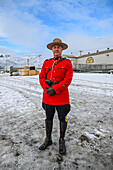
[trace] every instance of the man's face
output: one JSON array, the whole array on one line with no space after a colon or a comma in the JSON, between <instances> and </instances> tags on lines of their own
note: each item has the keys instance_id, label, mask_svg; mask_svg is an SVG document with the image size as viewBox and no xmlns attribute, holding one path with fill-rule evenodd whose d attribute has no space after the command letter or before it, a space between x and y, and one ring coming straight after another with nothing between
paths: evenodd
<instances>
[{"instance_id":1,"label":"man's face","mask_svg":"<svg viewBox=\"0 0 113 170\"><path fill-rule=\"evenodd\" d=\"M63 49L62 46L58 45L54 45L52 48L52 53L53 51L54 58L60 57Z\"/></svg>"}]
</instances>

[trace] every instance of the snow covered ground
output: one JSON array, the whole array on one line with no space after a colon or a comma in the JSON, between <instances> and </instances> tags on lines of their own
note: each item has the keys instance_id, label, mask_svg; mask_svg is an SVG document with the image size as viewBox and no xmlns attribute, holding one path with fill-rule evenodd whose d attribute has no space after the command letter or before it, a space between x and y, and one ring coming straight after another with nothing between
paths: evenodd
<instances>
[{"instance_id":1,"label":"snow covered ground","mask_svg":"<svg viewBox=\"0 0 113 170\"><path fill-rule=\"evenodd\" d=\"M12 77L7 74L1 74L0 77L0 169L5 170L10 170L8 169L17 170L69 170L67 169L74 170L76 169L81 170L109 170L113 169L113 75L109 74L101 74L79 73L74 73L73 81L69 88L70 92L70 99L72 107L70 112L68 115L68 128L66 134L66 141L67 153L65 156L61 156L58 152L59 127L59 123L58 119L57 114L55 114L53 130L52 136L53 140L53 145L44 151L40 151L38 147L43 141L45 137L45 124L44 126L45 115L44 111L41 106L42 94L42 90L39 84L38 76L27 76L23 77L19 76Z\"/></svg>"}]
</instances>

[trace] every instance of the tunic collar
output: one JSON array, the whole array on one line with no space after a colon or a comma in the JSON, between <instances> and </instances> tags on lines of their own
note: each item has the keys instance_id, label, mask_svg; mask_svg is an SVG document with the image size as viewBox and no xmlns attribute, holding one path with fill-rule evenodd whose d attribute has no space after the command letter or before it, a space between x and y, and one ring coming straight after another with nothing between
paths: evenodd
<instances>
[{"instance_id":1,"label":"tunic collar","mask_svg":"<svg viewBox=\"0 0 113 170\"><path fill-rule=\"evenodd\" d=\"M52 58L56 61L62 59L62 56L56 58Z\"/></svg>"}]
</instances>

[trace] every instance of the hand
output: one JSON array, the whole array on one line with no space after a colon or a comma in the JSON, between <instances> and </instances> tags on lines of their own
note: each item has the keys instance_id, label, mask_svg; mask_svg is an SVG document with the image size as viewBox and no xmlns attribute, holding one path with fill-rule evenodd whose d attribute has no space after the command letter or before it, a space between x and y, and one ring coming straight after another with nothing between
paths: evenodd
<instances>
[{"instance_id":1,"label":"hand","mask_svg":"<svg viewBox=\"0 0 113 170\"><path fill-rule=\"evenodd\" d=\"M49 89L45 92L50 96L52 96L56 94L56 93L53 88L54 87L48 87L45 89Z\"/></svg>"}]
</instances>

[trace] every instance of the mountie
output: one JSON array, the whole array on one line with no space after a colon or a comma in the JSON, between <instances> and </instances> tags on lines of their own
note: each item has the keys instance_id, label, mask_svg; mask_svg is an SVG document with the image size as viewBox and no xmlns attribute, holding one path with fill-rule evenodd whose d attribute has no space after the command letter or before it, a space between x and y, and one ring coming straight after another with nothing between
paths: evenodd
<instances>
[{"instance_id":1,"label":"mountie","mask_svg":"<svg viewBox=\"0 0 113 170\"><path fill-rule=\"evenodd\" d=\"M62 42L61 39L57 38L53 40L53 42L48 44L47 47L48 49L52 50L53 54L53 58L45 60L42 67L41 72L39 76L40 84L43 89L43 93L42 106L45 111L46 115L45 124L46 132L46 136L45 140L39 147L40 150L45 150L48 146L52 145L52 136L53 120L55 112L55 110L57 111L59 120L60 126L59 145L59 153L61 154L65 154L66 152L65 139L64 140L67 127L67 114L69 113L71 106L70 108L69 94L68 87L72 81L73 73L72 65L71 61L65 58L62 58L62 51L68 48L68 45Z\"/></svg>"}]
</instances>

